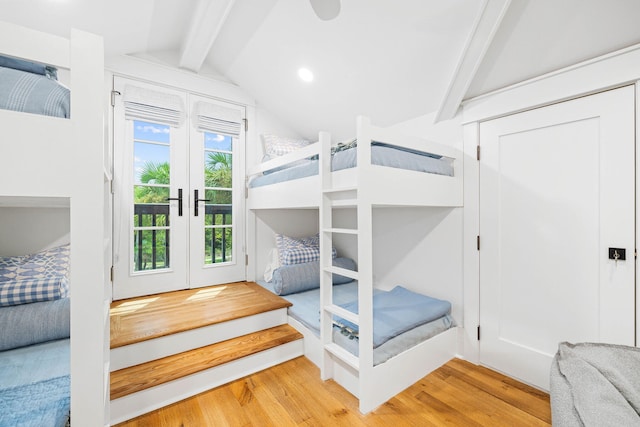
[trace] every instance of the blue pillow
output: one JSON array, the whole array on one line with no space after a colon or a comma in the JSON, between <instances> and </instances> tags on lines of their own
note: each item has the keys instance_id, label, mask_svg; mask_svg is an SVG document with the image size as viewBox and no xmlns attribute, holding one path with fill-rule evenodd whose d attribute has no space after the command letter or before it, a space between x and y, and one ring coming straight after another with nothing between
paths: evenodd
<instances>
[{"instance_id":1,"label":"blue pillow","mask_svg":"<svg viewBox=\"0 0 640 427\"><path fill-rule=\"evenodd\" d=\"M0 56L0 66L17 70L45 76L55 80L57 80L57 69L53 67L40 64L28 61L4 56Z\"/></svg>"},{"instance_id":2,"label":"blue pillow","mask_svg":"<svg viewBox=\"0 0 640 427\"><path fill-rule=\"evenodd\" d=\"M273 274L273 287L276 294L281 295L287 295L302 292L320 287L320 273L319 260L311 262L282 266L276 269ZM354 260L347 258L334 258L333 261L334 266L354 271L356 271L356 265ZM348 283L354 279L340 275L333 274L333 285Z\"/></svg>"}]
</instances>

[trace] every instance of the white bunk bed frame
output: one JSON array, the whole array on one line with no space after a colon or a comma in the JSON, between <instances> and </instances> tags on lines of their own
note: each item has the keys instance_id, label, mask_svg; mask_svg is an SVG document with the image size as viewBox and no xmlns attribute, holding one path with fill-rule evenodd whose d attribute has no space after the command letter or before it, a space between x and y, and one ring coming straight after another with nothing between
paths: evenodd
<instances>
[{"instance_id":1,"label":"white bunk bed frame","mask_svg":"<svg viewBox=\"0 0 640 427\"><path fill-rule=\"evenodd\" d=\"M331 172L331 139L329 133L321 132L318 144L313 144L288 155L261 164L251 170L251 176L318 153L320 162L318 175L270 185L248 189L248 207L253 210L270 209L319 208L321 247L321 339L317 338L310 330L289 316L289 323L304 334L305 356L319 366L323 380L332 378L359 399L359 408L362 413L369 412L457 355L460 330L454 327L403 352L385 362L373 366L373 289L372 210L373 206L426 207L461 207L463 202L462 153L455 148L400 134L393 130L373 126L368 118L357 117L357 167ZM382 142L396 146L441 155L452 159L454 172L452 177L381 166L371 164L371 141ZM349 234L358 237L358 272L332 267L331 249L333 234ZM358 316L332 303L332 273L336 273L358 280ZM336 315L359 325L359 358L332 342L332 315ZM357 229L336 228L332 227L332 209L341 207L355 207L357 211Z\"/></svg>"},{"instance_id":2,"label":"white bunk bed frame","mask_svg":"<svg viewBox=\"0 0 640 427\"><path fill-rule=\"evenodd\" d=\"M71 29L69 39L36 31L0 21L0 54L53 66L70 71L71 106L70 119L57 118L0 109L0 126L3 136L0 152L0 206L36 207L70 207L71 258L70 263L71 328L71 410L74 425L108 425L109 391L108 363L110 282L105 274L107 262L111 265L110 237L106 232L108 197L104 191L109 185L110 176L103 162L104 58L102 37Z\"/></svg>"}]
</instances>

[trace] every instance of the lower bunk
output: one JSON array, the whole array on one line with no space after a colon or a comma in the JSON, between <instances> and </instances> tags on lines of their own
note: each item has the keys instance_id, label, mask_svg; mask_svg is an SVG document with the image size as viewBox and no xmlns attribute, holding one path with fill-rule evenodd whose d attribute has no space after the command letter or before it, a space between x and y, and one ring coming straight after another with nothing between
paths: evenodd
<instances>
[{"instance_id":1,"label":"lower bunk","mask_svg":"<svg viewBox=\"0 0 640 427\"><path fill-rule=\"evenodd\" d=\"M70 411L70 300L68 293L69 244L23 256L0 257L0 427L64 427L69 425Z\"/></svg>"},{"instance_id":2,"label":"lower bunk","mask_svg":"<svg viewBox=\"0 0 640 427\"><path fill-rule=\"evenodd\" d=\"M0 421L0 426L5 427L15 426L28 427L63 427L69 425L70 401L70 340L66 338L0 352Z\"/></svg>"},{"instance_id":3,"label":"lower bunk","mask_svg":"<svg viewBox=\"0 0 640 427\"><path fill-rule=\"evenodd\" d=\"M385 331L380 331L380 326L374 328L373 367L366 376L361 374L364 370L326 354L320 338L320 288L307 290L280 296L294 304L288 309L289 323L304 335L305 356L320 368L330 369L330 374L325 379L332 378L360 400L360 412L367 413L413 384L457 355L458 329L445 304L441 304L429 313L427 308L426 321L411 319L407 325L398 324ZM333 342L342 349L357 357L359 352L357 333L339 319L335 320L333 330ZM358 283L354 281L347 283L333 285L333 300L335 304L347 306L357 300L358 290ZM374 324L385 323L383 319L386 313L386 320L398 320L399 316L388 315L399 309L396 301L386 306L374 311ZM391 291L374 290L374 301L384 301L386 295L392 299L396 290L405 293L404 288L398 287ZM258 281L260 285L276 293L272 282ZM392 330L403 332L393 334Z\"/></svg>"}]
</instances>

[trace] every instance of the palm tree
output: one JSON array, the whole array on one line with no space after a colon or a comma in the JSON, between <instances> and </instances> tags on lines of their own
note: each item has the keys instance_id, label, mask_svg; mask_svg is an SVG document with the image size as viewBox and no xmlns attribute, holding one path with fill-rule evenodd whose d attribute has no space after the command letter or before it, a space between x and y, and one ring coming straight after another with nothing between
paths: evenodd
<instances>
[{"instance_id":1,"label":"palm tree","mask_svg":"<svg viewBox=\"0 0 640 427\"><path fill-rule=\"evenodd\" d=\"M140 175L140 182L143 184L170 184L170 166L168 162L157 163L151 162L146 162ZM165 187L137 186L135 188L135 203L165 203L168 196L168 189Z\"/></svg>"},{"instance_id":2,"label":"palm tree","mask_svg":"<svg viewBox=\"0 0 640 427\"><path fill-rule=\"evenodd\" d=\"M232 158L231 154L219 152L210 152L207 157L205 169L205 186L209 187L228 188L232 188Z\"/></svg>"}]
</instances>

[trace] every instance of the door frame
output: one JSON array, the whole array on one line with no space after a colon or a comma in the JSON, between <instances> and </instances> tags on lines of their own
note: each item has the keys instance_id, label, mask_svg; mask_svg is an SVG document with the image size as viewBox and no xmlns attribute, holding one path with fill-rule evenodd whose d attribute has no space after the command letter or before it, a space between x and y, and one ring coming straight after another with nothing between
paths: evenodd
<instances>
[{"instance_id":1,"label":"door frame","mask_svg":"<svg viewBox=\"0 0 640 427\"><path fill-rule=\"evenodd\" d=\"M463 138L464 168L463 251L464 329L460 344L460 351L463 357L472 363L480 364L479 326L480 318L480 255L477 238L480 234L480 164L477 158L480 141L480 123L524 111L608 90L633 84L635 89L636 115L635 137L636 141L635 162L636 171L635 214L636 227L635 246L640 242L640 211L637 204L640 199L640 175L637 170L640 163L640 151L637 147L640 136L640 88L640 72L635 71L633 80L625 79L627 70L619 70L620 62L640 63L640 47L628 54L605 59L605 61L589 61L577 67L573 67L550 74L543 79L538 79L527 84L521 84L470 100L464 106L460 118ZM638 263L636 259L636 311L640 304L640 293L638 289ZM636 346L640 345L640 315L636 314Z\"/></svg>"},{"instance_id":2,"label":"door frame","mask_svg":"<svg viewBox=\"0 0 640 427\"><path fill-rule=\"evenodd\" d=\"M113 269L112 294L114 301L139 296L184 289L188 287L188 274L186 262L173 264L168 269L133 272L131 261L133 238L130 232L133 226L133 214L132 207L134 178L132 161L134 153L134 146L127 143L129 137L126 133L133 124L124 117L124 111L118 112L123 116L116 119L116 109L123 109L123 97L118 96L114 98L113 115L114 161L113 194L114 194L112 239L113 243ZM188 245L188 215L178 216L178 202L169 202L171 231L170 237L171 253L182 253L187 257ZM171 127L171 134L177 137L170 146L172 164L185 163L187 153L177 149L177 144L188 142L188 135L183 125L180 129ZM128 84L147 89L158 91L158 86L126 77L116 76L113 81L114 91ZM186 197L183 203L183 211L188 212L188 195L185 191L188 187L188 176L185 176L186 172L176 180L177 175L175 166L171 174L172 184L182 188ZM186 105L187 95L178 90L161 87L166 93L180 97ZM134 287L116 286L116 282L121 280L141 283ZM144 283L144 278L152 274L155 278L153 286ZM181 234L174 231L181 227L184 238L176 238L173 234ZM177 190L169 197L176 197Z\"/></svg>"},{"instance_id":3,"label":"door frame","mask_svg":"<svg viewBox=\"0 0 640 427\"><path fill-rule=\"evenodd\" d=\"M255 123L255 107L252 100L243 96L233 96L237 99L223 99L216 95L208 94L211 85L202 86L193 82L182 87L176 87L151 82L147 79L142 80L128 75L112 74L107 73L111 81L108 85L109 91L113 90L115 80L158 91L176 94L183 98L187 117L181 129L185 134L185 142L189 148L189 140L194 130L189 111L192 106L192 100L197 99L243 110L242 119L244 123L237 144L234 148L234 166L233 175L235 191L234 202L238 207L233 210L239 212L243 220L233 227L238 236L234 250L235 264L239 265L242 272L242 279L234 274L233 281L242 281L247 279L249 270L246 261L249 245L248 239L249 221L245 200L246 190L245 176L248 141L255 139L255 130L247 131L248 117ZM109 109L109 124L112 129L112 139L113 147L120 146L119 152L113 152L114 159L131 152L123 143L117 144L116 135L125 131L127 124L123 119L119 124L111 107ZM141 295L137 292L116 292L115 281L119 275L131 275L130 266L119 272L112 267L112 300L119 300ZM185 221L190 222L192 207L191 177L187 175L183 190L183 208ZM191 284L189 249L190 224L187 224L185 253L187 258L185 265L185 284L178 289L196 288L210 284ZM121 198L120 202L125 201L127 194L121 190L122 180L114 177L112 192L114 199ZM174 290L162 288L146 291L143 295ZM113 242L120 241L116 227L112 227ZM113 249L114 266L119 249L114 242ZM113 203L113 221L115 226L117 209ZM188 149L184 160L189 162L191 156L190 149ZM140 277L151 274L163 274L150 272L136 273ZM114 96L120 93L110 93L116 100L121 97ZM217 87L223 92L229 94L225 88ZM220 283L224 282L230 275L225 275ZM171 202L171 208L177 207L177 203ZM125 227L126 219L119 222Z\"/></svg>"}]
</instances>

